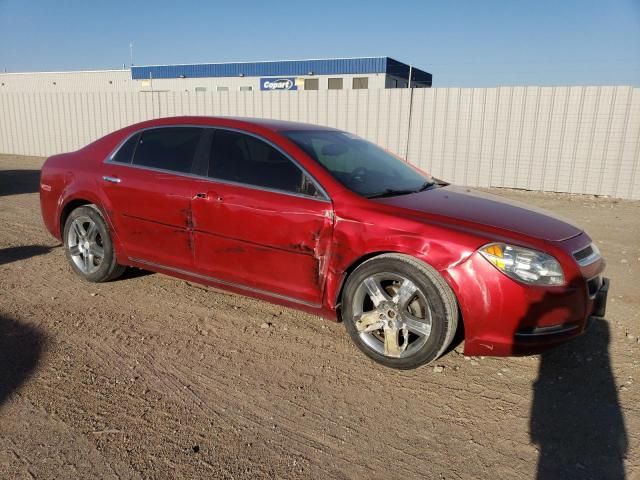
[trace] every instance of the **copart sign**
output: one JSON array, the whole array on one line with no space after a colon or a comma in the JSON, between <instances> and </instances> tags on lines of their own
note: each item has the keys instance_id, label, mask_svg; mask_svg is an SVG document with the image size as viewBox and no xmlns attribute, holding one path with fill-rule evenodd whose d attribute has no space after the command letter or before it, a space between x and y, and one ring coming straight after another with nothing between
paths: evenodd
<instances>
[{"instance_id":1,"label":"copart sign","mask_svg":"<svg viewBox=\"0 0 640 480\"><path fill-rule=\"evenodd\" d=\"M279 91L288 90L297 90L296 79L292 77L286 77L282 78L260 78L260 89L263 90Z\"/></svg>"}]
</instances>

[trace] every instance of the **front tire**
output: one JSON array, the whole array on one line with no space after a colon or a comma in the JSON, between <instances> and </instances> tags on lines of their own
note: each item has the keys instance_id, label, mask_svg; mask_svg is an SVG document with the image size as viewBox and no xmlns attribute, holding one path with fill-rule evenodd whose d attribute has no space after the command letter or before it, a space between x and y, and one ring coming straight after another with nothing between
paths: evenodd
<instances>
[{"instance_id":1,"label":"front tire","mask_svg":"<svg viewBox=\"0 0 640 480\"><path fill-rule=\"evenodd\" d=\"M458 306L453 292L437 271L425 263L411 256L398 254L383 254L366 261L356 268L347 279L342 298L342 317L348 333L358 348L375 361L389 367L399 369L411 369L434 361L447 349L455 334L458 322Z\"/></svg>"},{"instance_id":2,"label":"front tire","mask_svg":"<svg viewBox=\"0 0 640 480\"><path fill-rule=\"evenodd\" d=\"M112 280L120 276L126 268L118 264L108 228L102 215L95 205L84 205L73 210L66 219L63 231L63 238L66 256L74 272L87 281L98 283Z\"/></svg>"}]
</instances>

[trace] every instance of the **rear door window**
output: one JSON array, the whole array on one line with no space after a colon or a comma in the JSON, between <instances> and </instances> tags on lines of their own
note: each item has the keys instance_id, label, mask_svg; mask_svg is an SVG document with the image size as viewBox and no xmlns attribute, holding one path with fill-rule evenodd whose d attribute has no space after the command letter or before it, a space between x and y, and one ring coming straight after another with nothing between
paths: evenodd
<instances>
[{"instance_id":1,"label":"rear door window","mask_svg":"<svg viewBox=\"0 0 640 480\"><path fill-rule=\"evenodd\" d=\"M191 173L195 154L199 144L204 129L199 127L163 127L143 131L136 146L133 161L134 165L142 166L184 173Z\"/></svg>"}]
</instances>

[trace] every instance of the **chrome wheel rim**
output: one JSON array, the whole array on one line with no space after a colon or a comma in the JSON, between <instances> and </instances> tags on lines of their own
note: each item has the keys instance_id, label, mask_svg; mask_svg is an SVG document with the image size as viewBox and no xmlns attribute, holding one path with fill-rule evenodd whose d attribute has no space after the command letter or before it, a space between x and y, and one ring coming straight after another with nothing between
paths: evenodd
<instances>
[{"instance_id":1,"label":"chrome wheel rim","mask_svg":"<svg viewBox=\"0 0 640 480\"><path fill-rule=\"evenodd\" d=\"M67 235L67 248L70 256L76 267L85 274L89 274L93 273L99 269L104 259L104 248L103 241L96 224L89 216L80 216L73 221Z\"/></svg>"},{"instance_id":2,"label":"chrome wheel rim","mask_svg":"<svg viewBox=\"0 0 640 480\"><path fill-rule=\"evenodd\" d=\"M357 287L352 303L353 321L360 337L367 346L383 356L394 358L405 358L414 355L424 346L431 334L432 322L432 315L426 296L413 281L399 274L387 272L370 275Z\"/></svg>"}]
</instances>

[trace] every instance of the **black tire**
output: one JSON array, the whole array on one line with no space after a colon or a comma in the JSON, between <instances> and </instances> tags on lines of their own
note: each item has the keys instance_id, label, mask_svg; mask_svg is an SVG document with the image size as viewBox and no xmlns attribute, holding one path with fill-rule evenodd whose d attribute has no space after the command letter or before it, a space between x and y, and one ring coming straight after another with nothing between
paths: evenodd
<instances>
[{"instance_id":1,"label":"black tire","mask_svg":"<svg viewBox=\"0 0 640 480\"><path fill-rule=\"evenodd\" d=\"M358 348L376 362L395 369L412 369L436 360L449 346L456 332L458 321L458 308L456 298L450 287L437 271L427 264L411 256L399 254L381 254L362 263L347 278L342 297L342 319L351 338ZM420 336L401 329L397 335L402 335L405 350L398 354L396 350L391 350L391 354L402 355L397 358L387 356L386 328L369 332L358 331L358 328L364 328L362 323L356 324L361 314L374 315L369 317L370 327L375 329L379 311L386 311L387 304L393 307L393 303L379 300L379 307L374 306L373 299L364 283L372 278L382 279L386 276L401 278L398 282L409 280L420 291L413 296L413 301L406 301L410 308L412 304L422 308L424 321L430 325L429 333ZM354 312L361 299L369 302L373 310ZM381 280L376 285L400 293L399 286L383 286L385 281ZM397 320L402 321L404 309L397 303L396 310ZM389 291L384 291L386 298L396 298ZM381 352L376 340L381 341L384 351ZM363 297L362 288L367 292ZM413 315L413 310L405 312ZM396 336L396 346L400 337Z\"/></svg>"},{"instance_id":2,"label":"black tire","mask_svg":"<svg viewBox=\"0 0 640 480\"><path fill-rule=\"evenodd\" d=\"M110 233L106 223L99 209L94 205L84 205L72 211L66 219L63 231L63 242L66 256L74 272L86 281L97 283L110 281L119 277L127 268L118 264L112 242ZM81 241L77 231L71 232L75 222L90 226L92 222L95 227L95 236L93 240ZM92 255L90 266L84 270L87 265L85 259L88 254L79 253L80 244L84 245L88 243L103 253L102 259L98 259L98 255ZM93 247L89 247L88 252Z\"/></svg>"}]
</instances>

